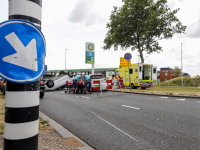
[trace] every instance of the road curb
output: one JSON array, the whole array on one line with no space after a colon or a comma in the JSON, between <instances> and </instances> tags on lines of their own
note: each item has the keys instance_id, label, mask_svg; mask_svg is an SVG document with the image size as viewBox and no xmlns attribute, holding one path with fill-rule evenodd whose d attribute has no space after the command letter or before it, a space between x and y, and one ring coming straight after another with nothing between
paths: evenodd
<instances>
[{"instance_id":1,"label":"road curb","mask_svg":"<svg viewBox=\"0 0 200 150\"><path fill-rule=\"evenodd\" d=\"M200 99L200 97L192 96L176 95L172 95L162 94L158 94L144 93L135 92L123 91L125 93L135 94L146 95L157 96L161 96L174 97L185 98L189 98ZM120 91L116 91L115 89L115 92L122 92ZM114 90L109 90L112 91Z\"/></svg>"},{"instance_id":2,"label":"road curb","mask_svg":"<svg viewBox=\"0 0 200 150\"><path fill-rule=\"evenodd\" d=\"M48 124L53 127L54 127L57 132L62 136L62 138L66 139L69 138L74 138L76 139L84 145L83 147L78 147L77 146L78 150L95 150L83 141L70 132L62 126L56 122L40 111L39 114L40 118L41 116L43 120L45 120L49 121Z\"/></svg>"}]
</instances>

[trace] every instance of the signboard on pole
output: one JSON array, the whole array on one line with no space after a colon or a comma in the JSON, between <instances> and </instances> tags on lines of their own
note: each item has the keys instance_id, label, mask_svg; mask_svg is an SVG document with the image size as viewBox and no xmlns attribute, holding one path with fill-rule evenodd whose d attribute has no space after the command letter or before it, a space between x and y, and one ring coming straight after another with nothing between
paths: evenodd
<instances>
[{"instance_id":1,"label":"signboard on pole","mask_svg":"<svg viewBox=\"0 0 200 150\"><path fill-rule=\"evenodd\" d=\"M0 76L6 79L11 82L20 83L36 82L42 75L44 71L45 65L45 61L44 60L46 55L45 46L46 48L45 39L40 29L39 29L32 23L28 21L23 20L19 20L15 19L17 20L12 20L6 21L0 24Z\"/></svg>"},{"instance_id":2,"label":"signboard on pole","mask_svg":"<svg viewBox=\"0 0 200 150\"><path fill-rule=\"evenodd\" d=\"M128 67L128 62L124 57L120 57L120 67ZM129 68L131 65L131 61L130 59Z\"/></svg>"},{"instance_id":3,"label":"signboard on pole","mask_svg":"<svg viewBox=\"0 0 200 150\"><path fill-rule=\"evenodd\" d=\"M131 85L130 74L129 67L130 61L132 57L133 56L129 53L126 53L124 56L124 57L128 62L128 70L129 74L128 72L129 76L129 82L130 86L129 84L130 87L130 91L131 89Z\"/></svg>"},{"instance_id":4,"label":"signboard on pole","mask_svg":"<svg viewBox=\"0 0 200 150\"><path fill-rule=\"evenodd\" d=\"M130 61L132 57L133 56L129 53L126 53L124 56L124 58L128 61Z\"/></svg>"},{"instance_id":5,"label":"signboard on pole","mask_svg":"<svg viewBox=\"0 0 200 150\"><path fill-rule=\"evenodd\" d=\"M95 44L90 42L87 42L85 46L85 63L88 64L94 64L95 62Z\"/></svg>"}]
</instances>

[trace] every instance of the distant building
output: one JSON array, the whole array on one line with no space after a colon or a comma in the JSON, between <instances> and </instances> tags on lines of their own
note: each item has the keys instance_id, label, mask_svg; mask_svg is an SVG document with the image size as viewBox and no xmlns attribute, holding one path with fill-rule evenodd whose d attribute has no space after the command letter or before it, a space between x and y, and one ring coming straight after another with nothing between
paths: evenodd
<instances>
[{"instance_id":1,"label":"distant building","mask_svg":"<svg viewBox=\"0 0 200 150\"><path fill-rule=\"evenodd\" d=\"M157 76L158 80L158 81L163 82L164 82L165 79L170 80L174 78L174 72L172 68L168 67L162 67L164 68L160 68L160 72L159 70L157 74L158 74L158 78ZM191 76L187 73L183 73L183 76ZM175 66L175 68L180 68L177 66Z\"/></svg>"},{"instance_id":2,"label":"distant building","mask_svg":"<svg viewBox=\"0 0 200 150\"><path fill-rule=\"evenodd\" d=\"M169 67L164 67L166 68L160 68L160 71L166 72L171 71L173 71L173 69Z\"/></svg>"},{"instance_id":3,"label":"distant building","mask_svg":"<svg viewBox=\"0 0 200 150\"><path fill-rule=\"evenodd\" d=\"M165 79L169 80L174 78L174 74L173 69L169 67L164 67L166 68L160 68L160 71L158 71L158 81L163 82L164 82Z\"/></svg>"}]
</instances>

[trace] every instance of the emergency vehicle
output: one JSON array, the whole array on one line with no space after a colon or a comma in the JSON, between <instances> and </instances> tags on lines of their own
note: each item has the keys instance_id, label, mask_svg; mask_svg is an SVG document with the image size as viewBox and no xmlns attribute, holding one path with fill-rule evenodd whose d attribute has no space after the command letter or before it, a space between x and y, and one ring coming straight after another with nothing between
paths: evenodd
<instances>
[{"instance_id":1,"label":"emergency vehicle","mask_svg":"<svg viewBox=\"0 0 200 150\"><path fill-rule=\"evenodd\" d=\"M152 65L153 64L135 63L130 65L130 66L128 71L128 67L119 67L115 72L115 76L119 76L118 75L123 79L123 82L124 86L129 87L130 87L130 83L132 89L136 89L140 87L143 89L149 88L152 87L157 84L157 67ZM129 73L130 75L130 82L129 79Z\"/></svg>"}]
</instances>

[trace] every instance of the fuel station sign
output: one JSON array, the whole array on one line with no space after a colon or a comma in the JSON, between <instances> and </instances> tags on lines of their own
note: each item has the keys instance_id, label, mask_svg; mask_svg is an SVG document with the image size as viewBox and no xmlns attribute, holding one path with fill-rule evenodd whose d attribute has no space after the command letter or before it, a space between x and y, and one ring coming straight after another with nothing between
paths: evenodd
<instances>
[{"instance_id":1,"label":"fuel station sign","mask_svg":"<svg viewBox=\"0 0 200 150\"><path fill-rule=\"evenodd\" d=\"M95 44L90 42L87 42L85 46L85 63L88 64L94 64L95 60Z\"/></svg>"}]
</instances>

